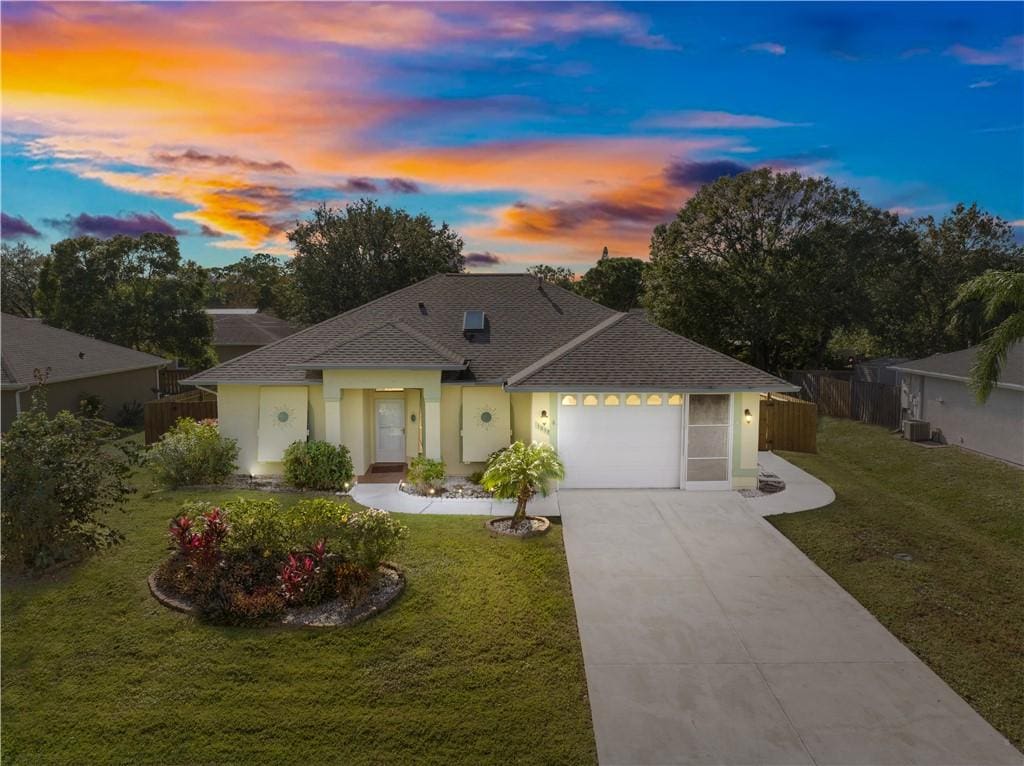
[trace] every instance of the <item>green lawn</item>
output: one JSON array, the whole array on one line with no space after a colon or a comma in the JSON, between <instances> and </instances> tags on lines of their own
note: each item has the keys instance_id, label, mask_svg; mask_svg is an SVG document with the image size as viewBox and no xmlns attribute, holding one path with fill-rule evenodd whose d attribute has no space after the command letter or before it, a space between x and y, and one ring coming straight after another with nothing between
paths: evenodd
<instances>
[{"instance_id":1,"label":"green lawn","mask_svg":"<svg viewBox=\"0 0 1024 766\"><path fill-rule=\"evenodd\" d=\"M126 515L114 514L113 524L128 535L125 543L51 579L4 583L2 665L3 763L261 764L286 763L389 764L584 764L597 762L584 673L560 529L528 542L491 538L478 517L402 516L412 535L397 560L408 574L408 589L390 610L354 628L331 630L217 628L166 610L150 597L145 579L166 553L166 524L184 498L223 499L218 493L149 492L145 485ZM296 495L279 495L283 502L295 501Z\"/></svg>"},{"instance_id":2,"label":"green lawn","mask_svg":"<svg viewBox=\"0 0 1024 766\"><path fill-rule=\"evenodd\" d=\"M768 520L821 566L999 730L1020 747L1024 746L1024 471L953 448L928 449L908 444L878 427L826 418L820 428L817 455L782 453L789 460L830 484L838 500L826 509L772 517ZM911 554L912 562L894 559L896 553Z\"/></svg>"}]
</instances>

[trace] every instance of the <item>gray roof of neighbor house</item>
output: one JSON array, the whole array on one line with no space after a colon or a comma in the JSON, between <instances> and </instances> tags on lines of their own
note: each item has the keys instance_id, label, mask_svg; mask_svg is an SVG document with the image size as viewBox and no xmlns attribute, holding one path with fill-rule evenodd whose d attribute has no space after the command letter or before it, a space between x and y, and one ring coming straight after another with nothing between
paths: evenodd
<instances>
[{"instance_id":1,"label":"gray roof of neighbor house","mask_svg":"<svg viewBox=\"0 0 1024 766\"><path fill-rule=\"evenodd\" d=\"M207 313L211 318L213 326L213 346L262 346L276 341L293 334L301 328L297 325L269 314L257 313L255 309L208 309Z\"/></svg>"},{"instance_id":2,"label":"gray roof of neighbor house","mask_svg":"<svg viewBox=\"0 0 1024 766\"><path fill-rule=\"evenodd\" d=\"M305 383L317 370L334 367L372 368L429 366L445 369L444 380L454 382L505 384L510 388L556 388L574 386L688 388L773 391L796 390L791 384L649 323L638 316L619 313L563 289L523 274L440 274L373 301L272 344L190 377L188 383ZM465 311L485 311L486 323L484 331L463 332L463 319Z\"/></svg>"},{"instance_id":3,"label":"gray roof of neighbor house","mask_svg":"<svg viewBox=\"0 0 1024 766\"><path fill-rule=\"evenodd\" d=\"M46 381L51 383L164 365L170 360L46 325L39 320L1 314L0 319L2 370L2 388L20 388L36 383L34 371L50 369Z\"/></svg>"},{"instance_id":4,"label":"gray roof of neighbor house","mask_svg":"<svg viewBox=\"0 0 1024 766\"><path fill-rule=\"evenodd\" d=\"M969 380L971 369L976 358L979 347L975 346L960 351L933 355L919 360L905 361L891 367L902 372L965 381ZM1020 388L1024 389L1024 342L1019 342L1010 347L997 385L1001 387Z\"/></svg>"}]
</instances>

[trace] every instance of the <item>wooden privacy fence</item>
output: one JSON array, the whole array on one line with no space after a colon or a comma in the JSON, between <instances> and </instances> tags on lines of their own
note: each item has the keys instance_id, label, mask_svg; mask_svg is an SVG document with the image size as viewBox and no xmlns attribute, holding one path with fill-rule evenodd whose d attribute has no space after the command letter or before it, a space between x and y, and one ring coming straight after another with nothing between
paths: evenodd
<instances>
[{"instance_id":1,"label":"wooden privacy fence","mask_svg":"<svg viewBox=\"0 0 1024 766\"><path fill-rule=\"evenodd\" d=\"M174 369L161 369L159 372L159 378L160 394L163 396L174 395L195 390L191 386L181 386L180 381L194 374L196 370Z\"/></svg>"},{"instance_id":2,"label":"wooden privacy fence","mask_svg":"<svg viewBox=\"0 0 1024 766\"><path fill-rule=\"evenodd\" d=\"M838 379L826 374L799 372L798 384L802 386L801 396L817 404L820 414L856 420L893 429L899 429L901 419L900 386L867 381Z\"/></svg>"},{"instance_id":3,"label":"wooden privacy fence","mask_svg":"<svg viewBox=\"0 0 1024 766\"><path fill-rule=\"evenodd\" d=\"M759 440L758 449L762 451L767 450L783 450L816 453L816 441L818 408L814 403L781 394L763 395L760 401Z\"/></svg>"},{"instance_id":4,"label":"wooden privacy fence","mask_svg":"<svg viewBox=\"0 0 1024 766\"><path fill-rule=\"evenodd\" d=\"M178 419L188 417L196 420L216 419L218 415L216 395L206 391L197 390L150 401L145 404L144 413L144 432L146 445L154 443L173 426Z\"/></svg>"}]
</instances>

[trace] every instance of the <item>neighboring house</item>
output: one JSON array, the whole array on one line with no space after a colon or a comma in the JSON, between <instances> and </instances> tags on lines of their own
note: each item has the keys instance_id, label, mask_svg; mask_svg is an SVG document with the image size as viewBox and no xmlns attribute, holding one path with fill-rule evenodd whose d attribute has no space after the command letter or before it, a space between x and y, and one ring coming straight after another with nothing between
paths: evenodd
<instances>
[{"instance_id":1,"label":"neighboring house","mask_svg":"<svg viewBox=\"0 0 1024 766\"><path fill-rule=\"evenodd\" d=\"M269 314L259 313L256 308L222 309L206 309L213 323L213 345L220 364L293 334L300 329L297 325Z\"/></svg>"},{"instance_id":2,"label":"neighboring house","mask_svg":"<svg viewBox=\"0 0 1024 766\"><path fill-rule=\"evenodd\" d=\"M900 374L895 366L911 360L904 358L887 357L873 359L861 362L854 366L852 379L865 382L886 384L896 386L900 384Z\"/></svg>"},{"instance_id":3,"label":"neighboring house","mask_svg":"<svg viewBox=\"0 0 1024 766\"><path fill-rule=\"evenodd\" d=\"M42 321L4 314L0 316L2 370L2 431L8 430L16 415L30 406L36 369L46 374L48 411L52 414L64 409L76 412L84 395L98 396L103 402L103 417L115 419L124 404L135 402L143 403L154 398L159 387L159 369L170 363L166 359L46 325Z\"/></svg>"},{"instance_id":4,"label":"neighboring house","mask_svg":"<svg viewBox=\"0 0 1024 766\"><path fill-rule=\"evenodd\" d=\"M969 386L970 371L976 357L977 347L951 353L933 355L924 359L900 363L892 368L902 373L901 402L907 417L929 422L935 439L1017 464L1024 464L1024 343L1018 343L1010 349L999 380L985 404L979 404Z\"/></svg>"},{"instance_id":5,"label":"neighboring house","mask_svg":"<svg viewBox=\"0 0 1024 766\"><path fill-rule=\"evenodd\" d=\"M217 388L221 431L239 441L241 470L254 474L279 474L284 448L308 436L347 446L359 475L375 463L402 463L420 454L445 461L449 474L466 475L482 467L490 454L516 440L544 442L555 446L567 469L562 487L676 487L718 489L756 485L759 394L797 390L791 384L645 321L635 314L617 312L527 275L438 275L378 299L270 345L189 378L186 383Z\"/></svg>"}]
</instances>

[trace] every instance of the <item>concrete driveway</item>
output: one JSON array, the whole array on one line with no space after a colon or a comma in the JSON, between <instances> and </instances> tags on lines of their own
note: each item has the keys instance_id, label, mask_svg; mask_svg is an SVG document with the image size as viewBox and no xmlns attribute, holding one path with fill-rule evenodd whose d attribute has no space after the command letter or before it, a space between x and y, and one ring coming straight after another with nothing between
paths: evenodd
<instances>
[{"instance_id":1,"label":"concrete driveway","mask_svg":"<svg viewBox=\"0 0 1024 766\"><path fill-rule=\"evenodd\" d=\"M632 491L572 491L559 492L566 548L584 656L600 762L606 766L632 764L856 764L878 766L905 764L1022 764L1022 756L850 596L753 510L753 503L732 492Z\"/></svg>"}]
</instances>

